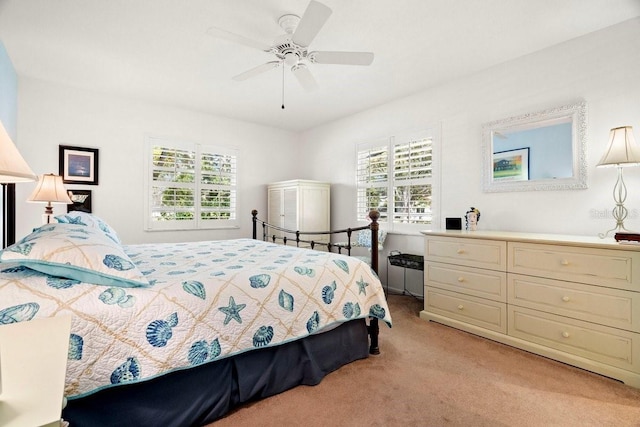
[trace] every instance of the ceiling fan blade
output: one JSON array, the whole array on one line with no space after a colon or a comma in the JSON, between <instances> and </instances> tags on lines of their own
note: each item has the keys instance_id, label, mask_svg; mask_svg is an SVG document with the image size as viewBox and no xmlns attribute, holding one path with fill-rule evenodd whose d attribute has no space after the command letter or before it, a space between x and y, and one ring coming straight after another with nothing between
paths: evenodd
<instances>
[{"instance_id":1,"label":"ceiling fan blade","mask_svg":"<svg viewBox=\"0 0 640 427\"><path fill-rule=\"evenodd\" d=\"M300 21L292 37L292 41L297 45L305 47L309 46L312 41L316 36L331 14L332 10L323 4L313 0L311 0Z\"/></svg>"},{"instance_id":2,"label":"ceiling fan blade","mask_svg":"<svg viewBox=\"0 0 640 427\"><path fill-rule=\"evenodd\" d=\"M228 31L217 27L209 27L206 32L211 36L217 38L222 39L254 48L267 52L271 52L271 46Z\"/></svg>"},{"instance_id":3,"label":"ceiling fan blade","mask_svg":"<svg viewBox=\"0 0 640 427\"><path fill-rule=\"evenodd\" d=\"M308 58L312 63L327 64L358 65L370 65L374 58L374 54L370 52L352 52L330 51L317 51L309 53Z\"/></svg>"},{"instance_id":4,"label":"ceiling fan blade","mask_svg":"<svg viewBox=\"0 0 640 427\"><path fill-rule=\"evenodd\" d=\"M236 81L243 81L250 78L275 68L280 65L280 61L271 61L258 66L251 69L233 77L232 79Z\"/></svg>"},{"instance_id":5,"label":"ceiling fan blade","mask_svg":"<svg viewBox=\"0 0 640 427\"><path fill-rule=\"evenodd\" d=\"M297 64L292 67L291 70L293 74L297 79L300 84L305 90L309 92L314 91L318 87L315 79L307 67L303 64Z\"/></svg>"}]
</instances>

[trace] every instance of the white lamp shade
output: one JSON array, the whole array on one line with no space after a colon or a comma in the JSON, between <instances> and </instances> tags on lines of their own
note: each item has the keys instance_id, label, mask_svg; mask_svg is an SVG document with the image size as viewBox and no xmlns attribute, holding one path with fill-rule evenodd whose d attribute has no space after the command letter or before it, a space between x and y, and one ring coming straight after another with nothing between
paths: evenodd
<instances>
[{"instance_id":1,"label":"white lamp shade","mask_svg":"<svg viewBox=\"0 0 640 427\"><path fill-rule=\"evenodd\" d=\"M640 147L637 145L633 135L631 126L625 126L611 129L607 148L602 158L597 166L631 166L640 164Z\"/></svg>"},{"instance_id":2,"label":"white lamp shade","mask_svg":"<svg viewBox=\"0 0 640 427\"><path fill-rule=\"evenodd\" d=\"M40 176L38 184L29 198L28 201L35 202L46 202L71 204L73 203L68 194L63 184L62 177L54 174L45 174Z\"/></svg>"},{"instance_id":3,"label":"white lamp shade","mask_svg":"<svg viewBox=\"0 0 640 427\"><path fill-rule=\"evenodd\" d=\"M0 183L12 183L33 181L36 180L36 176L21 155L5 129L4 125L0 121Z\"/></svg>"}]
</instances>

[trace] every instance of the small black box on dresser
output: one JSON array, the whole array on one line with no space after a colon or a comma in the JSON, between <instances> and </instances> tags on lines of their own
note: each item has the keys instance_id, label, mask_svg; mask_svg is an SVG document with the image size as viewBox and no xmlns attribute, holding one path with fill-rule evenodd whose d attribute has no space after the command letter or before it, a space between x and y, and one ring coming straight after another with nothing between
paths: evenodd
<instances>
[{"instance_id":1,"label":"small black box on dresser","mask_svg":"<svg viewBox=\"0 0 640 427\"><path fill-rule=\"evenodd\" d=\"M462 219L458 217L447 217L446 220L445 226L447 230L461 230L462 228Z\"/></svg>"}]
</instances>

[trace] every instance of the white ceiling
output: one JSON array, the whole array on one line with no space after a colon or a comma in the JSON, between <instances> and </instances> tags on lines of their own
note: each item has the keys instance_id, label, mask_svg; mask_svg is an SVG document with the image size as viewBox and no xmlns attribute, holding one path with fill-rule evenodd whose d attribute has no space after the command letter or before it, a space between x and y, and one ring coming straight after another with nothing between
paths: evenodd
<instances>
[{"instance_id":1,"label":"white ceiling","mask_svg":"<svg viewBox=\"0 0 640 427\"><path fill-rule=\"evenodd\" d=\"M640 15L640 0L320 0L332 9L333 13L310 46L310 50L372 51L376 56L371 66L309 65L320 89L310 93L303 91L287 69L284 86L286 109L282 110L282 66L243 82L231 81L233 76L275 58L268 53L212 37L205 32L210 26L217 26L269 45L282 31L276 22L281 15L291 13L302 16L309 0L0 0L0 35L18 74L108 93L172 105L295 131L302 131L536 51Z\"/></svg>"}]
</instances>

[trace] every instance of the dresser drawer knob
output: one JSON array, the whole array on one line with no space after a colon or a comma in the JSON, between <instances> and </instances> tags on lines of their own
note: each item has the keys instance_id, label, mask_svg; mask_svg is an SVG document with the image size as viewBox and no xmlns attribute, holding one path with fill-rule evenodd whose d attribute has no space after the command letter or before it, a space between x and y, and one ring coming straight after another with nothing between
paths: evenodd
<instances>
[{"instance_id":1,"label":"dresser drawer knob","mask_svg":"<svg viewBox=\"0 0 640 427\"><path fill-rule=\"evenodd\" d=\"M464 277L460 276L461 277L458 277L457 281L459 282L463 282L465 281Z\"/></svg>"},{"instance_id":2,"label":"dresser drawer knob","mask_svg":"<svg viewBox=\"0 0 640 427\"><path fill-rule=\"evenodd\" d=\"M561 265L566 266L570 265L569 264L569 261L564 259L561 261Z\"/></svg>"},{"instance_id":3,"label":"dresser drawer knob","mask_svg":"<svg viewBox=\"0 0 640 427\"><path fill-rule=\"evenodd\" d=\"M565 338L569 338L570 336L569 332L564 331L563 333L562 331L562 336Z\"/></svg>"},{"instance_id":4,"label":"dresser drawer knob","mask_svg":"<svg viewBox=\"0 0 640 427\"><path fill-rule=\"evenodd\" d=\"M457 254L462 254L466 252L462 249L458 249L457 252Z\"/></svg>"},{"instance_id":5,"label":"dresser drawer knob","mask_svg":"<svg viewBox=\"0 0 640 427\"><path fill-rule=\"evenodd\" d=\"M570 297L566 296L563 296L562 299L563 302L568 302L570 301Z\"/></svg>"},{"instance_id":6,"label":"dresser drawer knob","mask_svg":"<svg viewBox=\"0 0 640 427\"><path fill-rule=\"evenodd\" d=\"M461 304L457 306L458 310L463 310L464 308L465 307Z\"/></svg>"}]
</instances>

